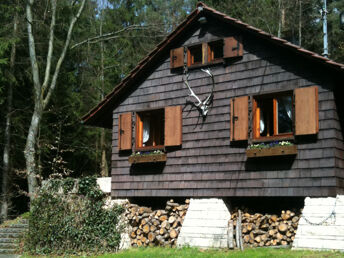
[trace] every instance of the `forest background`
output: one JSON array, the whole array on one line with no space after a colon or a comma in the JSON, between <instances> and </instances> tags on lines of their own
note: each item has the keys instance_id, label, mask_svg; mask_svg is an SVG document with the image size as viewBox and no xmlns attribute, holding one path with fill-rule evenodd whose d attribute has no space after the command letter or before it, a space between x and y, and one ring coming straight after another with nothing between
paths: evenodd
<instances>
[{"instance_id":1,"label":"forest background","mask_svg":"<svg viewBox=\"0 0 344 258\"><path fill-rule=\"evenodd\" d=\"M28 173L27 141L36 107L36 94L35 74L32 64L32 55L28 43L30 38L28 26L32 28L35 44L37 69L45 71L49 64L48 57L50 47L51 22L55 16L53 51L51 53L51 76L59 62L72 17L81 9L81 4L86 3L74 26L64 59L60 66L55 88L42 114L33 146L33 178L38 186L43 179L69 176L74 177L89 175L109 176L111 148L111 132L103 129L82 126L81 117L93 107L121 81L137 63L171 32L196 6L197 0L57 0L0 0L0 125L1 219L16 215L27 210L29 201L28 188ZM269 33L283 38L312 51L322 54L323 50L322 15L323 0L203 0L207 5ZM327 0L328 14L329 57L338 62L344 63L344 32L339 25L339 13L344 10L344 0ZM28 15L27 2L31 2L32 21Z\"/></svg>"}]
</instances>

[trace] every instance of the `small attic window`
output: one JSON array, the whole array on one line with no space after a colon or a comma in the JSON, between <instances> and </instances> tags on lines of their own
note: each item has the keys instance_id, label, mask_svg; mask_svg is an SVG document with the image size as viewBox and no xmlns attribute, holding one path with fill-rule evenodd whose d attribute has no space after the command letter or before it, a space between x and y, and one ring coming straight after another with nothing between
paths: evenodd
<instances>
[{"instance_id":1,"label":"small attic window","mask_svg":"<svg viewBox=\"0 0 344 258\"><path fill-rule=\"evenodd\" d=\"M232 36L221 39L217 39L209 42L203 42L196 45L187 46L187 66L197 68L202 66L211 65L222 63L229 59L241 57L243 56L243 49L242 40L240 35L236 36ZM180 68L184 66L184 47L179 47L181 48L171 49L170 54L170 69Z\"/></svg>"},{"instance_id":2,"label":"small attic window","mask_svg":"<svg viewBox=\"0 0 344 258\"><path fill-rule=\"evenodd\" d=\"M199 64L202 64L202 44L194 46L188 48L188 66Z\"/></svg>"},{"instance_id":3,"label":"small attic window","mask_svg":"<svg viewBox=\"0 0 344 258\"><path fill-rule=\"evenodd\" d=\"M211 61L219 60L223 58L223 40L219 40L217 41L216 41L208 43L208 62L213 62Z\"/></svg>"}]
</instances>

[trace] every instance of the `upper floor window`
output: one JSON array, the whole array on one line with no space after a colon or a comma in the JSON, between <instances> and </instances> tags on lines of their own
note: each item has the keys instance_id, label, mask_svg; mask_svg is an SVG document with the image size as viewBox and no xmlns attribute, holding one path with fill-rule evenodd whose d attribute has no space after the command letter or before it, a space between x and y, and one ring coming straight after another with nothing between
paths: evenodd
<instances>
[{"instance_id":1,"label":"upper floor window","mask_svg":"<svg viewBox=\"0 0 344 258\"><path fill-rule=\"evenodd\" d=\"M208 43L208 62L216 61L217 60L222 59L224 55L223 48L223 40L220 40L216 41Z\"/></svg>"},{"instance_id":2,"label":"upper floor window","mask_svg":"<svg viewBox=\"0 0 344 258\"><path fill-rule=\"evenodd\" d=\"M203 60L202 47L202 45L197 45L188 48L188 66L200 64L202 64Z\"/></svg>"},{"instance_id":3,"label":"upper floor window","mask_svg":"<svg viewBox=\"0 0 344 258\"><path fill-rule=\"evenodd\" d=\"M226 59L235 58L243 56L243 47L242 40L240 36L233 36L213 41L200 43L192 46L182 47L171 49L170 54L170 69L179 69L185 66L184 51L186 48L187 58L187 63L186 63L188 67L198 67L204 65L214 64L222 62Z\"/></svg>"}]
</instances>

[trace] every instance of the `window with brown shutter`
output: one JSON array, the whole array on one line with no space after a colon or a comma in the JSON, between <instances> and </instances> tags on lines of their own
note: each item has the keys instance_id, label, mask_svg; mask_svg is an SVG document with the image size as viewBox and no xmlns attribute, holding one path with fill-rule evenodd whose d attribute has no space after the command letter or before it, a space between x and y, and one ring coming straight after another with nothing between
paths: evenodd
<instances>
[{"instance_id":1,"label":"window with brown shutter","mask_svg":"<svg viewBox=\"0 0 344 258\"><path fill-rule=\"evenodd\" d=\"M223 63L225 58L226 59L235 57L239 57L243 55L243 47L242 40L241 36L227 37L229 38L220 39L208 42L205 42L190 46L187 47L187 67L198 67L206 65L211 65L219 63Z\"/></svg>"},{"instance_id":2,"label":"window with brown shutter","mask_svg":"<svg viewBox=\"0 0 344 258\"><path fill-rule=\"evenodd\" d=\"M180 106L171 106L165 108L165 146L180 146L182 143L182 107Z\"/></svg>"},{"instance_id":3,"label":"window with brown shutter","mask_svg":"<svg viewBox=\"0 0 344 258\"><path fill-rule=\"evenodd\" d=\"M319 125L318 102L318 89L317 85L312 87L300 88L294 90L295 106L295 135L299 136L300 135L308 135L317 134L319 130Z\"/></svg>"},{"instance_id":4,"label":"window with brown shutter","mask_svg":"<svg viewBox=\"0 0 344 258\"><path fill-rule=\"evenodd\" d=\"M218 41L209 42L208 45L208 62L213 62L218 60L222 60L224 56L223 47L224 43L223 40L216 40Z\"/></svg>"},{"instance_id":5,"label":"window with brown shutter","mask_svg":"<svg viewBox=\"0 0 344 258\"><path fill-rule=\"evenodd\" d=\"M135 150L137 151L162 149L169 146L178 146L182 144L182 106L171 106L163 109L158 109L138 112L136 113L135 140Z\"/></svg>"},{"instance_id":6,"label":"window with brown shutter","mask_svg":"<svg viewBox=\"0 0 344 258\"><path fill-rule=\"evenodd\" d=\"M288 138L293 135L293 99L292 92L283 92L285 93L272 94L256 96L253 99L253 139L277 139Z\"/></svg>"},{"instance_id":7,"label":"window with brown shutter","mask_svg":"<svg viewBox=\"0 0 344 258\"><path fill-rule=\"evenodd\" d=\"M230 137L231 141L240 141L247 140L248 138L248 96L242 96L244 97L239 97L231 99L231 132Z\"/></svg>"},{"instance_id":8,"label":"window with brown shutter","mask_svg":"<svg viewBox=\"0 0 344 258\"><path fill-rule=\"evenodd\" d=\"M132 114L130 113L123 113L125 114L120 114L118 120L118 146L119 150L123 151L124 150L131 150L132 148Z\"/></svg>"},{"instance_id":9,"label":"window with brown shutter","mask_svg":"<svg viewBox=\"0 0 344 258\"><path fill-rule=\"evenodd\" d=\"M135 149L137 150L160 149L164 147L164 109L156 109L158 110L153 110L138 112L136 114L136 120Z\"/></svg>"},{"instance_id":10,"label":"window with brown shutter","mask_svg":"<svg viewBox=\"0 0 344 258\"><path fill-rule=\"evenodd\" d=\"M253 104L252 109L253 114L252 118L252 132L253 140L262 141L268 141L288 139L293 139L294 135L298 136L307 135L313 135L319 132L318 96L318 89L317 85L312 87L298 88L292 91L254 96L252 103Z\"/></svg>"},{"instance_id":11,"label":"window with brown shutter","mask_svg":"<svg viewBox=\"0 0 344 258\"><path fill-rule=\"evenodd\" d=\"M234 36L232 37L228 37L224 39L223 52L223 57L226 58L230 58L243 56L243 47L242 40L241 36Z\"/></svg>"},{"instance_id":12,"label":"window with brown shutter","mask_svg":"<svg viewBox=\"0 0 344 258\"><path fill-rule=\"evenodd\" d=\"M178 48L170 50L170 68L173 69L180 68L184 66L184 47L179 47L181 48Z\"/></svg>"}]
</instances>

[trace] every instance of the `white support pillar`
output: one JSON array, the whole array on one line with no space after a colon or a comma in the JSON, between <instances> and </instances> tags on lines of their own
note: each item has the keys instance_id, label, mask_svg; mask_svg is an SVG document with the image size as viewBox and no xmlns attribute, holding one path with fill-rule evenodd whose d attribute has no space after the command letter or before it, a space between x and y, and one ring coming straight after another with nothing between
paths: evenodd
<instances>
[{"instance_id":1,"label":"white support pillar","mask_svg":"<svg viewBox=\"0 0 344 258\"><path fill-rule=\"evenodd\" d=\"M307 197L305 200L305 205L298 227L293 245L293 249L307 249L330 250L339 250L344 251L344 195L339 195L335 198L330 197L326 198L311 198Z\"/></svg>"},{"instance_id":2,"label":"white support pillar","mask_svg":"<svg viewBox=\"0 0 344 258\"><path fill-rule=\"evenodd\" d=\"M205 248L228 248L228 236L227 232L228 228L228 222L231 217L230 213L226 205L222 199L212 198L206 199L191 199L190 204L181 229L177 242L177 246L189 246Z\"/></svg>"}]
</instances>

